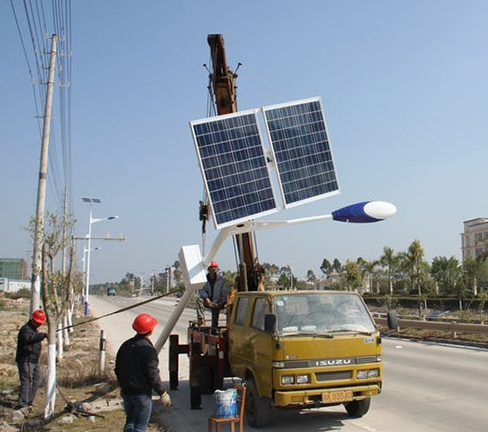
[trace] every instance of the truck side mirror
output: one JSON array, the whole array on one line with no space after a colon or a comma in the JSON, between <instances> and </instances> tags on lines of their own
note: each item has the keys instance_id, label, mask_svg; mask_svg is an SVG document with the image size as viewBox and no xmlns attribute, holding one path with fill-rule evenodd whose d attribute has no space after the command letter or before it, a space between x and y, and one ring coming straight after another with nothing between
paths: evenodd
<instances>
[{"instance_id":1,"label":"truck side mirror","mask_svg":"<svg viewBox=\"0 0 488 432\"><path fill-rule=\"evenodd\" d=\"M392 330L398 330L399 326L399 321L397 312L394 310L389 310L387 314L387 320L388 328Z\"/></svg>"},{"instance_id":2,"label":"truck side mirror","mask_svg":"<svg viewBox=\"0 0 488 432\"><path fill-rule=\"evenodd\" d=\"M269 333L273 333L276 332L276 325L277 319L275 314L266 314L264 318L264 326L265 332Z\"/></svg>"}]
</instances>

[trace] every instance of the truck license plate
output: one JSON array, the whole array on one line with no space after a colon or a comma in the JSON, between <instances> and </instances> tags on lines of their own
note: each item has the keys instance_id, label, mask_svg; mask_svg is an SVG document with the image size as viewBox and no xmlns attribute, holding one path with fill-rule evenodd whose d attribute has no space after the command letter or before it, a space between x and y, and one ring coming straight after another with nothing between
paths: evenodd
<instances>
[{"instance_id":1,"label":"truck license plate","mask_svg":"<svg viewBox=\"0 0 488 432\"><path fill-rule=\"evenodd\" d=\"M344 390L340 391L333 391L325 393L322 394L322 399L324 403L332 403L343 402L352 401L353 399L353 394L352 390Z\"/></svg>"}]
</instances>

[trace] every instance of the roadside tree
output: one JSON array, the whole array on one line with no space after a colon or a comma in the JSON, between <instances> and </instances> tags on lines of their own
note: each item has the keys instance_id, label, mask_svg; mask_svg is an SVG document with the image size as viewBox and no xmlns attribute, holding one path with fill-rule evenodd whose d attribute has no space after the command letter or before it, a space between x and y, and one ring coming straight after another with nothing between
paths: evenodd
<instances>
[{"instance_id":1,"label":"roadside tree","mask_svg":"<svg viewBox=\"0 0 488 432\"><path fill-rule=\"evenodd\" d=\"M359 268L357 263L352 261L347 260L345 265L343 266L343 270L344 280L348 291L352 291L356 290L361 287L363 283L363 279L361 275L361 272Z\"/></svg>"},{"instance_id":2,"label":"roadside tree","mask_svg":"<svg viewBox=\"0 0 488 432\"><path fill-rule=\"evenodd\" d=\"M436 294L456 294L462 277L462 268L458 260L452 256L448 258L444 256L433 257L433 259L430 272L436 287Z\"/></svg>"},{"instance_id":3,"label":"roadside tree","mask_svg":"<svg viewBox=\"0 0 488 432\"><path fill-rule=\"evenodd\" d=\"M72 237L74 222L71 216L65 217L60 213L53 213L47 212L42 224L37 224L38 229L40 227L43 246L42 250L41 287L41 296L48 328L48 338L46 384L46 395L44 407L44 419L51 419L54 415L56 396L56 360L62 357L63 343L63 337L62 324L68 314L73 313L74 301L76 295L74 282L80 279L74 277L74 243L67 240ZM69 264L66 271L56 269L56 257L68 247ZM36 218L31 218L28 229L32 234L36 231Z\"/></svg>"},{"instance_id":4,"label":"roadside tree","mask_svg":"<svg viewBox=\"0 0 488 432\"><path fill-rule=\"evenodd\" d=\"M391 247L384 246L383 250L383 254L379 257L379 264L383 267L387 269L387 273L389 293L392 296L394 292L393 279L394 274L396 274L399 263L399 257L394 251Z\"/></svg>"}]
</instances>

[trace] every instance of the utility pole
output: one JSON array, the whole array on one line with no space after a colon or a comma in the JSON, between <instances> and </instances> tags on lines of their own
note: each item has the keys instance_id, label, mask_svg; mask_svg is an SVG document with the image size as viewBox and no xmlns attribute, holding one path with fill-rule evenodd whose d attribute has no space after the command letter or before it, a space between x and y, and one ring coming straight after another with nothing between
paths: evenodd
<instances>
[{"instance_id":1,"label":"utility pole","mask_svg":"<svg viewBox=\"0 0 488 432\"><path fill-rule=\"evenodd\" d=\"M53 86L57 44L57 37L54 33L52 36L52 44L50 56L50 63L48 76L45 106L41 152L38 186L35 227L32 266L31 293L30 312L32 313L40 307L40 275L42 263L42 250L44 227L44 216L46 189L48 158L52 104Z\"/></svg>"},{"instance_id":2,"label":"utility pole","mask_svg":"<svg viewBox=\"0 0 488 432\"><path fill-rule=\"evenodd\" d=\"M166 293L169 293L171 284L171 274L172 268L171 266L167 266L166 269Z\"/></svg>"},{"instance_id":3,"label":"utility pole","mask_svg":"<svg viewBox=\"0 0 488 432\"><path fill-rule=\"evenodd\" d=\"M62 275L65 276L66 272L66 255L67 235L67 216L68 206L67 197L68 191L67 193L67 188L65 188L64 199L63 221L62 248Z\"/></svg>"}]
</instances>

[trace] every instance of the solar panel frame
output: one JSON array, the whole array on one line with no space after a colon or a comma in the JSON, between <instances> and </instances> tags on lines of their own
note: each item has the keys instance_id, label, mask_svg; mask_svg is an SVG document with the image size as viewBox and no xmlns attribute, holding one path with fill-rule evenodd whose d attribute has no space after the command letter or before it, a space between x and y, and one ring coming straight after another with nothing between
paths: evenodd
<instances>
[{"instance_id":1,"label":"solar panel frame","mask_svg":"<svg viewBox=\"0 0 488 432\"><path fill-rule=\"evenodd\" d=\"M275 192L272 184L270 168L263 145L257 114L257 109L191 121L190 126L201 172L204 182L211 209L212 218L217 229L236 224L273 213L278 211Z\"/></svg>"},{"instance_id":2,"label":"solar panel frame","mask_svg":"<svg viewBox=\"0 0 488 432\"><path fill-rule=\"evenodd\" d=\"M338 194L340 190L331 147L330 146L325 118L320 97L316 97L297 101L267 106L262 108L268 138L274 163L278 176L278 182L281 195L285 208L289 208Z\"/></svg>"}]
</instances>

